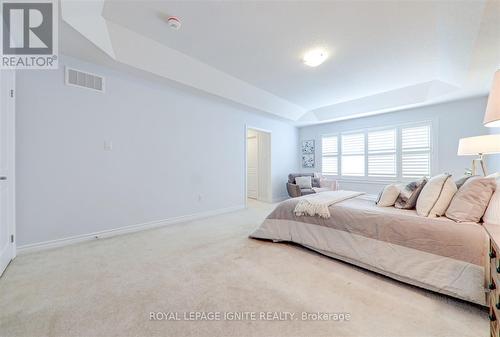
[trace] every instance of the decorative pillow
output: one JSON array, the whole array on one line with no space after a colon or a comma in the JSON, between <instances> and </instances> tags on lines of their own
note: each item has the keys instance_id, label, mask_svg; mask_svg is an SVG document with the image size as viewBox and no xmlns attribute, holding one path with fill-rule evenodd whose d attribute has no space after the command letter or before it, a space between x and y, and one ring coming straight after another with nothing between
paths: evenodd
<instances>
[{"instance_id":1,"label":"decorative pillow","mask_svg":"<svg viewBox=\"0 0 500 337\"><path fill-rule=\"evenodd\" d=\"M400 191L401 187L399 185L395 184L392 184L385 186L383 190L380 193L378 197L376 202L377 206L384 207L394 206L395 203L400 193Z\"/></svg>"},{"instance_id":2,"label":"decorative pillow","mask_svg":"<svg viewBox=\"0 0 500 337\"><path fill-rule=\"evenodd\" d=\"M496 172L496 173L491 174L487 176L487 178L491 178L500 179L500 172Z\"/></svg>"},{"instance_id":3,"label":"decorative pillow","mask_svg":"<svg viewBox=\"0 0 500 337\"><path fill-rule=\"evenodd\" d=\"M311 176L298 176L300 177L296 177L295 180L296 184L302 189L312 189L312 181Z\"/></svg>"},{"instance_id":4,"label":"decorative pillow","mask_svg":"<svg viewBox=\"0 0 500 337\"><path fill-rule=\"evenodd\" d=\"M449 218L458 222L479 222L485 211L496 188L496 180L493 178L475 176L467 180L454 196L445 214Z\"/></svg>"},{"instance_id":5,"label":"decorative pillow","mask_svg":"<svg viewBox=\"0 0 500 337\"><path fill-rule=\"evenodd\" d=\"M421 180L409 183L405 187L401 189L400 193L396 201L395 206L396 208L405 209L414 209L416 205L418 197L421 191L427 182L427 178L422 178Z\"/></svg>"},{"instance_id":6,"label":"decorative pillow","mask_svg":"<svg viewBox=\"0 0 500 337\"><path fill-rule=\"evenodd\" d=\"M461 189L460 188L466 181L472 177L471 175L465 175L463 176L455 182L457 189Z\"/></svg>"},{"instance_id":7,"label":"decorative pillow","mask_svg":"<svg viewBox=\"0 0 500 337\"><path fill-rule=\"evenodd\" d=\"M418 198L416 205L416 210L418 215L428 217L433 217L442 216L446 211L453 197L457 191L457 187L450 174L445 173L431 178L424 186Z\"/></svg>"},{"instance_id":8,"label":"decorative pillow","mask_svg":"<svg viewBox=\"0 0 500 337\"><path fill-rule=\"evenodd\" d=\"M500 173L496 173L488 176L488 178L496 178L496 189L491 198L488 206L483 217L483 222L490 224L500 224Z\"/></svg>"}]
</instances>

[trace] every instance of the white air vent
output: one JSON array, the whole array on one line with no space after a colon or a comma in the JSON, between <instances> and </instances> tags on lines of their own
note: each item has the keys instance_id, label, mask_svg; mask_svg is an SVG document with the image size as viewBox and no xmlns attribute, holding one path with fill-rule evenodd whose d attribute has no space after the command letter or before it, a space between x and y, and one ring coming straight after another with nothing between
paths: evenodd
<instances>
[{"instance_id":1,"label":"white air vent","mask_svg":"<svg viewBox=\"0 0 500 337\"><path fill-rule=\"evenodd\" d=\"M88 73L66 67L66 85L81 87L101 92L104 92L104 77L93 74Z\"/></svg>"}]
</instances>

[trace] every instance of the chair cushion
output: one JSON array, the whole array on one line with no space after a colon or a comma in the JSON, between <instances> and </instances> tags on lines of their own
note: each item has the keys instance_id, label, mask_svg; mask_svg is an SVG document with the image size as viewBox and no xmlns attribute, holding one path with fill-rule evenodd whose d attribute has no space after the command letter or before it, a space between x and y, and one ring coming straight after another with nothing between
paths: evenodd
<instances>
[{"instance_id":1,"label":"chair cushion","mask_svg":"<svg viewBox=\"0 0 500 337\"><path fill-rule=\"evenodd\" d=\"M301 189L301 193L302 195L306 195L315 193L314 190L310 189Z\"/></svg>"},{"instance_id":2,"label":"chair cushion","mask_svg":"<svg viewBox=\"0 0 500 337\"><path fill-rule=\"evenodd\" d=\"M288 182L294 184L296 183L295 180L296 177L303 176L309 176L313 177L315 175L312 173L290 173L288 176Z\"/></svg>"},{"instance_id":3,"label":"chair cushion","mask_svg":"<svg viewBox=\"0 0 500 337\"><path fill-rule=\"evenodd\" d=\"M288 175L288 182L292 184L296 184L295 178L297 177L304 176L311 176L312 178L312 187L320 187L320 179L316 177L314 177L314 173L292 173Z\"/></svg>"},{"instance_id":4,"label":"chair cushion","mask_svg":"<svg viewBox=\"0 0 500 337\"><path fill-rule=\"evenodd\" d=\"M301 176L295 178L296 184L302 189L312 189L312 177L310 176Z\"/></svg>"}]
</instances>

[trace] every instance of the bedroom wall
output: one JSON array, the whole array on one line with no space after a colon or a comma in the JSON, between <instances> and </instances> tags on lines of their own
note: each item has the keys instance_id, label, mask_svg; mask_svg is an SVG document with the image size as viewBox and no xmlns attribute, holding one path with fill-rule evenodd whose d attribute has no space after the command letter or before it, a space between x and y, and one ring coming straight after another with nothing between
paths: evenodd
<instances>
[{"instance_id":1,"label":"bedroom wall","mask_svg":"<svg viewBox=\"0 0 500 337\"><path fill-rule=\"evenodd\" d=\"M437 144L437 161L433 166L433 175L442 172L449 172L456 176L462 175L467 167L471 166L472 157L456 155L459 138L485 134L492 132L489 128L485 128L482 124L486 103L486 97L473 98L395 112L362 118L299 128L299 140L315 139L316 144L316 169L300 169L304 172L321 171L321 135L325 134L376 127L422 121L433 121L433 136ZM385 183L381 182L356 182L344 180L340 180L341 188L365 191L369 193L378 193ZM500 171L500 164L499 155L489 157L490 171Z\"/></svg>"},{"instance_id":2,"label":"bedroom wall","mask_svg":"<svg viewBox=\"0 0 500 337\"><path fill-rule=\"evenodd\" d=\"M500 172L500 154L496 154L498 155L489 155L488 160L488 168L487 166L488 172ZM500 134L500 127L495 127L497 128L488 128L489 134Z\"/></svg>"},{"instance_id":3,"label":"bedroom wall","mask_svg":"<svg viewBox=\"0 0 500 337\"><path fill-rule=\"evenodd\" d=\"M298 169L297 149L298 133L297 128L281 120L269 117L224 100L163 83L144 79L68 57L62 57L58 71L19 71L17 75L17 245L21 246L154 221L207 212L243 207L245 202L244 172L245 124L272 131L272 199L279 200L286 196L284 180L289 172ZM101 93L64 85L64 65L106 76L106 93ZM105 151L104 142L112 142L112 151Z\"/></svg>"}]
</instances>

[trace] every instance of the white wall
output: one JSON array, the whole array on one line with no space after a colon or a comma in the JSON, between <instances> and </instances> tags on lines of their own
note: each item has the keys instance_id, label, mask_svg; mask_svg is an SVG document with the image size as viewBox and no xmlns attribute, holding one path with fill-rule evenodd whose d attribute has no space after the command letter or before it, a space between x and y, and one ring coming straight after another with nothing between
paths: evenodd
<instances>
[{"instance_id":1,"label":"white wall","mask_svg":"<svg viewBox=\"0 0 500 337\"><path fill-rule=\"evenodd\" d=\"M19 246L180 216L244 205L245 197L245 124L272 131L272 190L273 200L286 196L285 183L287 174L298 169L298 129L280 120L271 118L217 98L162 83L145 80L64 56L60 61L60 69L55 71L19 71L17 75L17 241ZM106 76L106 90L105 94L64 85L64 65ZM104 151L104 141L113 141L113 151Z\"/></svg>"},{"instance_id":2,"label":"white wall","mask_svg":"<svg viewBox=\"0 0 500 337\"><path fill-rule=\"evenodd\" d=\"M352 130L415 122L426 120L433 122L434 139L437 140L437 161L433 165L433 175L442 172L449 172L457 177L463 174L466 168L471 166L472 157L460 157L456 155L459 138L486 134L490 131L482 125L483 117L486 105L486 97L474 98L396 112L363 118L299 128L299 140L316 139L316 168L311 170L301 169L305 172L321 171L321 135ZM365 191L371 193L378 193L385 183L352 183L341 181L341 188ZM490 171L500 170L497 163L490 159Z\"/></svg>"},{"instance_id":3,"label":"white wall","mask_svg":"<svg viewBox=\"0 0 500 337\"><path fill-rule=\"evenodd\" d=\"M490 155L488 156L487 169L488 173L499 172L500 172L500 154L495 154L497 155ZM493 128L488 128L489 133L492 134L500 134L500 127L497 127Z\"/></svg>"}]
</instances>

